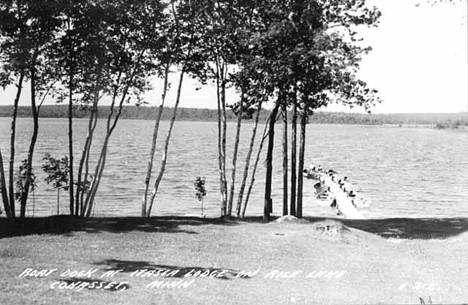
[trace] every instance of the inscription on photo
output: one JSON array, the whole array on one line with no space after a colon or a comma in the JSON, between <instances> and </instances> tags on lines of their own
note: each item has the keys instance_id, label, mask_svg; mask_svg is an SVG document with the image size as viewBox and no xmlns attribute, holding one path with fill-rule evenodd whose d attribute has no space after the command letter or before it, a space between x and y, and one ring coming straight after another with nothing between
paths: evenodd
<instances>
[{"instance_id":1,"label":"inscription on photo","mask_svg":"<svg viewBox=\"0 0 468 305\"><path fill-rule=\"evenodd\" d=\"M197 280L247 280L257 277L266 280L278 280L301 279L305 280L318 279L340 279L348 272L344 270L264 270L260 267L254 270L245 269L238 271L227 269L199 268L174 268L152 269L140 269L126 272L125 269L107 269L103 271L98 269L67 269L59 270L58 268L48 269L25 268L18 276L20 278L49 278L54 279L49 288L60 290L71 290L79 292L86 290L115 291L124 291L136 284L131 284L131 280L146 279L151 281L141 284L146 289L184 289L194 286ZM122 281L114 280L117 276L125 278ZM400 289L407 287L402 285ZM109 282L104 280L109 278ZM409 283L405 284L410 287Z\"/></svg>"},{"instance_id":2,"label":"inscription on photo","mask_svg":"<svg viewBox=\"0 0 468 305\"><path fill-rule=\"evenodd\" d=\"M415 282L406 282L402 284L398 287L398 290L405 290L409 289L416 290L427 290L431 291L435 289L438 285L438 283L434 282L425 282L427 283L417 281Z\"/></svg>"}]
</instances>

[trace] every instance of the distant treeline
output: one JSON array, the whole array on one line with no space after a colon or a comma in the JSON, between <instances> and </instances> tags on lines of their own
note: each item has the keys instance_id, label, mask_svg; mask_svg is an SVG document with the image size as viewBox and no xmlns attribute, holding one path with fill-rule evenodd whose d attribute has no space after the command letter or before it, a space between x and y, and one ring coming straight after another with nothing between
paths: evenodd
<instances>
[{"instance_id":1,"label":"distant treeline","mask_svg":"<svg viewBox=\"0 0 468 305\"><path fill-rule=\"evenodd\" d=\"M432 114L367 114L336 112L316 112L310 119L310 123L325 124L363 124L376 125L389 124L412 125L430 125L440 128L455 128L459 126L468 126L468 113ZM217 109L182 108L178 109L177 119L185 121L217 121ZM121 118L124 119L133 119L150 120L155 118L158 108L145 106L127 106L123 108ZM68 117L68 105L42 105L40 112L40 117L49 118L64 118ZM83 118L88 116L90 111L80 106L74 106L74 118ZM0 117L11 117L13 110L13 106L0 106ZM21 106L18 110L18 117L31 117L31 108L28 106ZM105 106L101 106L98 110L98 117L103 118L109 114L109 108ZM173 110L172 108L165 108L162 115L162 120L169 120ZM233 121L237 118L232 111L227 111L227 121ZM259 121L265 121L270 113L268 110L263 110Z\"/></svg>"}]
</instances>

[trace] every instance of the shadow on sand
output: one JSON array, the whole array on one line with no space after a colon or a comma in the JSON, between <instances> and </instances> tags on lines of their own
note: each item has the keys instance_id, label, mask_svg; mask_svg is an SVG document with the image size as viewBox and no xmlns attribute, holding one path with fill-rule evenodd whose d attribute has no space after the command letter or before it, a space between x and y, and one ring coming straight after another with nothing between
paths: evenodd
<instances>
[{"instance_id":1,"label":"shadow on sand","mask_svg":"<svg viewBox=\"0 0 468 305\"><path fill-rule=\"evenodd\" d=\"M248 217L243 220L234 220L215 218L180 217L154 217L150 218L132 217L86 218L78 218L67 216L51 216L53 217L16 219L0 218L0 238L38 234L69 234L75 232L98 233L106 232L117 233L122 233L134 231L153 233L161 232L168 233L198 234L199 233L189 229L185 226L219 225L226 226L250 223L263 223L262 217ZM390 219L368 219L364 220L334 219L341 222L346 226L379 235L385 238L428 239L442 239L458 235L468 231L468 218L392 218ZM299 224L306 226L311 223L322 221L331 218L305 217L306 222ZM271 221L277 219L272 217Z\"/></svg>"},{"instance_id":2,"label":"shadow on sand","mask_svg":"<svg viewBox=\"0 0 468 305\"><path fill-rule=\"evenodd\" d=\"M0 238L38 234L69 234L75 232L98 233L106 232L115 233L123 233L133 231L145 232L152 233L156 232L173 233L198 234L197 232L181 228L181 226L196 226L209 224L230 225L236 225L238 222L214 218L180 217L153 217L149 218L133 217L84 218L80 218L62 215L49 217L16 219L0 218Z\"/></svg>"},{"instance_id":3,"label":"shadow on sand","mask_svg":"<svg viewBox=\"0 0 468 305\"><path fill-rule=\"evenodd\" d=\"M345 219L340 221L346 226L379 235L385 238L421 239L444 239L458 235L468 231L468 218L392 218L388 219L351 220Z\"/></svg>"},{"instance_id":4,"label":"shadow on sand","mask_svg":"<svg viewBox=\"0 0 468 305\"><path fill-rule=\"evenodd\" d=\"M174 278L195 277L209 277L214 279L229 280L236 278L240 278L245 279L250 277L245 275L238 277L239 271L237 271L225 268L187 267L168 265L159 265L145 261L133 261L125 260L110 259L96 262L92 264L101 266L103 265L107 266L103 270L107 271L116 270L122 270L123 273L134 273L134 276L147 277L151 278L155 276Z\"/></svg>"}]
</instances>

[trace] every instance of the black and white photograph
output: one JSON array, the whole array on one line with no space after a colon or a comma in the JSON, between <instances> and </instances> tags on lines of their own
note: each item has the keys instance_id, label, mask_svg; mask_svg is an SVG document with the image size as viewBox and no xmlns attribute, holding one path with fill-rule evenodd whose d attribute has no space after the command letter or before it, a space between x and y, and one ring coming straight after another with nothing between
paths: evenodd
<instances>
[{"instance_id":1,"label":"black and white photograph","mask_svg":"<svg viewBox=\"0 0 468 305\"><path fill-rule=\"evenodd\" d=\"M58 304L62 305L269 304L418 304L468 304L468 0L0 0L0 305Z\"/></svg>"}]
</instances>

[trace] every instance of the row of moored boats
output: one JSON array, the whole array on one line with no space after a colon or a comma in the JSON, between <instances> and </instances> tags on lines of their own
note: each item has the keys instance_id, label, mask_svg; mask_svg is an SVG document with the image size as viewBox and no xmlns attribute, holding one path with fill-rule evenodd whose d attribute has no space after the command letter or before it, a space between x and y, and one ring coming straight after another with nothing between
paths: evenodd
<instances>
[{"instance_id":1,"label":"row of moored boats","mask_svg":"<svg viewBox=\"0 0 468 305\"><path fill-rule=\"evenodd\" d=\"M325 170L319 165L312 164L303 171L305 177L314 181L314 194L318 205L335 209L337 214L347 218L358 219L362 219L366 217L362 214L362 209L366 209L371 205L371 201L367 198L350 182L346 176L342 177L335 170Z\"/></svg>"}]
</instances>

